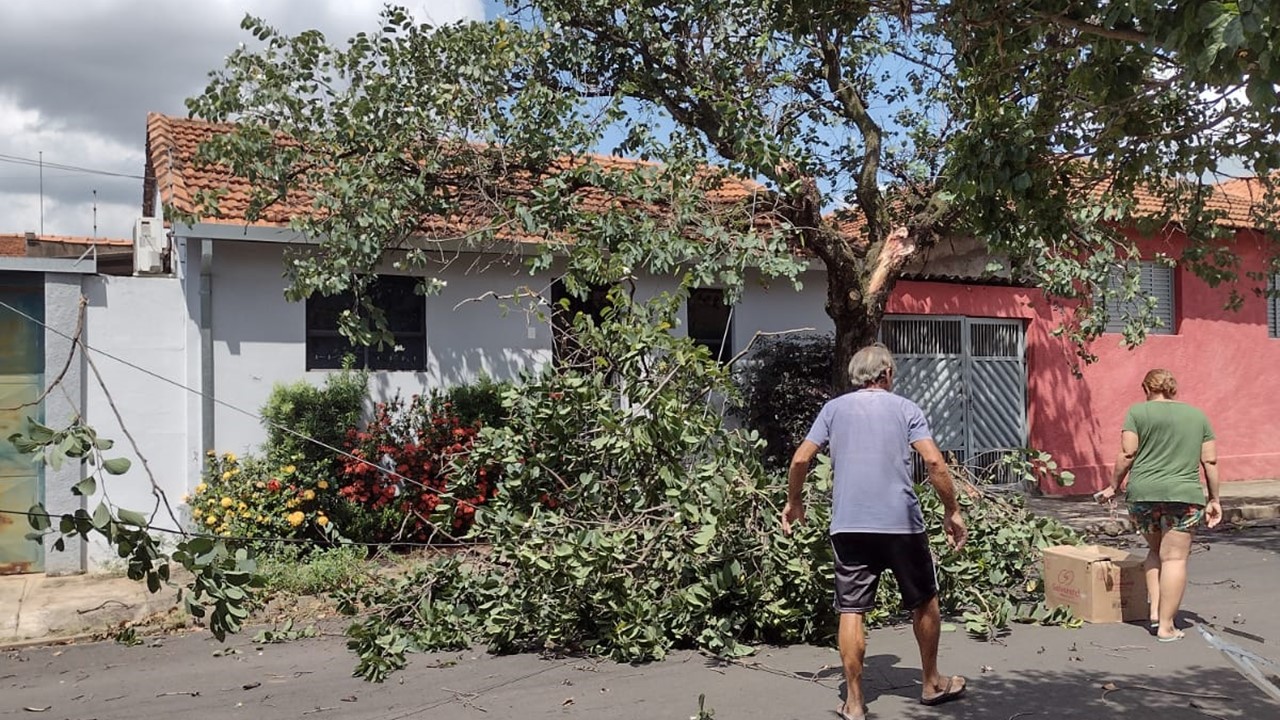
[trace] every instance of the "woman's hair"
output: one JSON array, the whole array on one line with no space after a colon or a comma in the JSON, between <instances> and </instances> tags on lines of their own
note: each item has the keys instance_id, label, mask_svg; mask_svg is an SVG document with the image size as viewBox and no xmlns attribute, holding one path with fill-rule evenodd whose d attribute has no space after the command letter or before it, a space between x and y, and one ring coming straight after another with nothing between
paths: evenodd
<instances>
[{"instance_id":1,"label":"woman's hair","mask_svg":"<svg viewBox=\"0 0 1280 720\"><path fill-rule=\"evenodd\" d=\"M1152 369L1145 376L1142 382L1143 388L1152 393L1161 394L1169 398L1175 397L1177 393L1177 382L1172 373L1164 369Z\"/></svg>"},{"instance_id":2,"label":"woman's hair","mask_svg":"<svg viewBox=\"0 0 1280 720\"><path fill-rule=\"evenodd\" d=\"M848 368L848 372L852 387L857 388L862 388L878 380L888 372L895 370L895 365L892 355L885 345L878 343L859 349L850 362Z\"/></svg>"}]
</instances>

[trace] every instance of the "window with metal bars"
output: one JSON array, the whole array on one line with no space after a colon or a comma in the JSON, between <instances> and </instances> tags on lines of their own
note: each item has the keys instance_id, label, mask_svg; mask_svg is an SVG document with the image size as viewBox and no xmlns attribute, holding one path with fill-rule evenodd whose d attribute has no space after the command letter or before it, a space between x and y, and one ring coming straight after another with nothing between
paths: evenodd
<instances>
[{"instance_id":1,"label":"window with metal bars","mask_svg":"<svg viewBox=\"0 0 1280 720\"><path fill-rule=\"evenodd\" d=\"M379 276L372 287L373 303L385 313L388 327L394 338L394 346L355 346L339 332L339 317L344 310L355 309L356 301L352 293L345 292L330 296L313 295L306 302L306 370L340 369L346 356L354 356L356 367L371 370L426 371L425 298L416 292L417 278L402 276Z\"/></svg>"},{"instance_id":2,"label":"window with metal bars","mask_svg":"<svg viewBox=\"0 0 1280 720\"><path fill-rule=\"evenodd\" d=\"M1153 315L1159 321L1159 325L1148 329L1148 334L1176 334L1176 313L1174 283L1174 268L1155 261L1140 261L1139 266L1139 292L1131 299L1127 300L1117 297L1106 299L1108 310L1108 319L1105 331L1109 333L1120 333L1125 330L1125 316L1135 317L1141 314L1148 296L1157 299ZM1109 278L1109 289L1122 292L1125 274L1123 269L1117 269Z\"/></svg>"},{"instance_id":3,"label":"window with metal bars","mask_svg":"<svg viewBox=\"0 0 1280 720\"><path fill-rule=\"evenodd\" d=\"M1280 272L1270 275L1267 288L1268 292L1266 299L1267 305L1267 314L1269 337L1274 338L1280 338Z\"/></svg>"}]
</instances>

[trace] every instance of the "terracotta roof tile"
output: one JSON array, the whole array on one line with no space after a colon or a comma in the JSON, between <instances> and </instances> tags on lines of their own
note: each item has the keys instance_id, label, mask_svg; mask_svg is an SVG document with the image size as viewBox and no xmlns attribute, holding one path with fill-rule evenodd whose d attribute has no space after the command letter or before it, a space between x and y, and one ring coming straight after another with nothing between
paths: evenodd
<instances>
[{"instance_id":1,"label":"terracotta roof tile","mask_svg":"<svg viewBox=\"0 0 1280 720\"><path fill-rule=\"evenodd\" d=\"M225 191L218 203L217 217L204 217L203 222L245 224L252 189L248 179L234 176L226 169L198 167L194 160L199 145L216 134L232 132L233 126L194 119L185 119L152 113L147 120L147 184L144 190L144 214L155 214L154 199L157 194L163 203L185 213L201 213L197 200L199 191ZM493 206L486 197L464 197L457 200L457 212L448 216L433 216L422 220L422 232L436 237L460 235L493 225ZM284 200L266 209L255 225L286 226L293 217L314 212L311 194L292 190ZM751 180L731 178L707 196L715 204L734 205L764 195L764 188ZM621 200L598 188L583 188L576 191L580 202L587 210L603 210ZM606 171L658 166L654 163L604 155L593 155L588 158ZM507 195L516 195L533 189L528 175L516 172L505 177ZM541 240L517 230L505 229L500 234L511 240L528 241ZM585 161L565 159L558 164L561 168Z\"/></svg>"}]
</instances>

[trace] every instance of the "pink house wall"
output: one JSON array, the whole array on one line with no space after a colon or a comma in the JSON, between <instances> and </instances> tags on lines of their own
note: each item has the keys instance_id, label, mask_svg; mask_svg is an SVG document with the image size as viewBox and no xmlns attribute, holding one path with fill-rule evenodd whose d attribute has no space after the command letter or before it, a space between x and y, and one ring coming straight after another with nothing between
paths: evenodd
<instances>
[{"instance_id":1,"label":"pink house wall","mask_svg":"<svg viewBox=\"0 0 1280 720\"><path fill-rule=\"evenodd\" d=\"M1239 310L1226 310L1231 287L1212 288L1194 275L1179 268L1175 272L1176 335L1150 335L1143 344L1131 350L1122 347L1120 335L1105 334L1089 348L1099 360L1082 368L1082 377L1072 375L1073 348L1051 334L1060 321L1039 291L1017 288L921 282L900 282L886 309L891 314L934 314L1023 319L1026 327L1030 445L1053 454L1059 464L1076 475L1075 485L1064 489L1048 481L1043 488L1048 493L1090 494L1103 486L1109 476L1118 450L1119 431L1128 406L1143 399L1139 385L1146 371L1157 366L1170 370L1180 382L1179 399L1202 408L1208 415L1217 433L1223 480L1280 479L1280 409L1276 388L1280 386L1280 339L1267 337L1266 299L1252 291L1258 285L1244 274L1264 268L1263 240L1253 233L1239 233L1236 250L1242 259L1238 286L1245 303ZM1160 252L1178 258L1183 237L1172 234L1164 239L1141 242L1145 258Z\"/></svg>"}]
</instances>

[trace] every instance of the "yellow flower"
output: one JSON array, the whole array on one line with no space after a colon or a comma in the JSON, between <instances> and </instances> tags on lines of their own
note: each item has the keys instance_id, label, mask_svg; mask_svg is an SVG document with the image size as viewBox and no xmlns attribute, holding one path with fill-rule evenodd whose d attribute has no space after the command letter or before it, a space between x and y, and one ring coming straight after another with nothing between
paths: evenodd
<instances>
[{"instance_id":1,"label":"yellow flower","mask_svg":"<svg viewBox=\"0 0 1280 720\"><path fill-rule=\"evenodd\" d=\"M303 494L303 500L310 501L315 499L316 495L314 491L310 489L306 489Z\"/></svg>"},{"instance_id":2,"label":"yellow flower","mask_svg":"<svg viewBox=\"0 0 1280 720\"><path fill-rule=\"evenodd\" d=\"M258 515L256 519L256 522L260 523L264 523L266 521L265 520L264 516L260 515Z\"/></svg>"},{"instance_id":3,"label":"yellow flower","mask_svg":"<svg viewBox=\"0 0 1280 720\"><path fill-rule=\"evenodd\" d=\"M186 503L190 502L191 496L188 494L184 493L181 497L181 502Z\"/></svg>"},{"instance_id":4,"label":"yellow flower","mask_svg":"<svg viewBox=\"0 0 1280 720\"><path fill-rule=\"evenodd\" d=\"M291 499L286 502L286 508L295 508L299 504L297 499Z\"/></svg>"},{"instance_id":5,"label":"yellow flower","mask_svg":"<svg viewBox=\"0 0 1280 720\"><path fill-rule=\"evenodd\" d=\"M302 524L305 519L305 515L300 511L295 511L287 516L286 520L291 526L296 527Z\"/></svg>"},{"instance_id":6,"label":"yellow flower","mask_svg":"<svg viewBox=\"0 0 1280 720\"><path fill-rule=\"evenodd\" d=\"M218 518L214 515L209 515L206 519L206 524L210 526L214 525L218 522Z\"/></svg>"},{"instance_id":7,"label":"yellow flower","mask_svg":"<svg viewBox=\"0 0 1280 720\"><path fill-rule=\"evenodd\" d=\"M225 471L221 476L224 481L228 480L232 477L233 473L230 471Z\"/></svg>"},{"instance_id":8,"label":"yellow flower","mask_svg":"<svg viewBox=\"0 0 1280 720\"><path fill-rule=\"evenodd\" d=\"M192 513L194 518L200 518L203 514L203 510L197 507L193 509Z\"/></svg>"},{"instance_id":9,"label":"yellow flower","mask_svg":"<svg viewBox=\"0 0 1280 720\"><path fill-rule=\"evenodd\" d=\"M237 456L233 453L229 452L224 455L225 460L230 463L235 463L237 460Z\"/></svg>"},{"instance_id":10,"label":"yellow flower","mask_svg":"<svg viewBox=\"0 0 1280 720\"><path fill-rule=\"evenodd\" d=\"M231 537L231 533L230 531L226 531L221 534L225 537Z\"/></svg>"},{"instance_id":11,"label":"yellow flower","mask_svg":"<svg viewBox=\"0 0 1280 720\"><path fill-rule=\"evenodd\" d=\"M291 464L283 467L281 471L285 474L291 474L295 472L297 468Z\"/></svg>"},{"instance_id":12,"label":"yellow flower","mask_svg":"<svg viewBox=\"0 0 1280 720\"><path fill-rule=\"evenodd\" d=\"M316 485L321 489L329 489L329 484L327 480L320 480Z\"/></svg>"},{"instance_id":13,"label":"yellow flower","mask_svg":"<svg viewBox=\"0 0 1280 720\"><path fill-rule=\"evenodd\" d=\"M208 487L206 483L200 482L195 488L195 493L200 494L206 491Z\"/></svg>"},{"instance_id":14,"label":"yellow flower","mask_svg":"<svg viewBox=\"0 0 1280 720\"><path fill-rule=\"evenodd\" d=\"M206 454L208 457L212 458L216 457L216 452L213 450L208 450Z\"/></svg>"},{"instance_id":15,"label":"yellow flower","mask_svg":"<svg viewBox=\"0 0 1280 720\"><path fill-rule=\"evenodd\" d=\"M242 511L246 510L248 506L242 501L238 503L238 509Z\"/></svg>"},{"instance_id":16,"label":"yellow flower","mask_svg":"<svg viewBox=\"0 0 1280 720\"><path fill-rule=\"evenodd\" d=\"M207 499L206 504L211 507L216 507L218 503L217 498L211 497Z\"/></svg>"},{"instance_id":17,"label":"yellow flower","mask_svg":"<svg viewBox=\"0 0 1280 720\"><path fill-rule=\"evenodd\" d=\"M329 519L324 515L320 515L316 520L317 524L323 527L329 523Z\"/></svg>"},{"instance_id":18,"label":"yellow flower","mask_svg":"<svg viewBox=\"0 0 1280 720\"><path fill-rule=\"evenodd\" d=\"M232 506L235 502L229 497L224 496L220 502L221 507L228 508Z\"/></svg>"}]
</instances>

